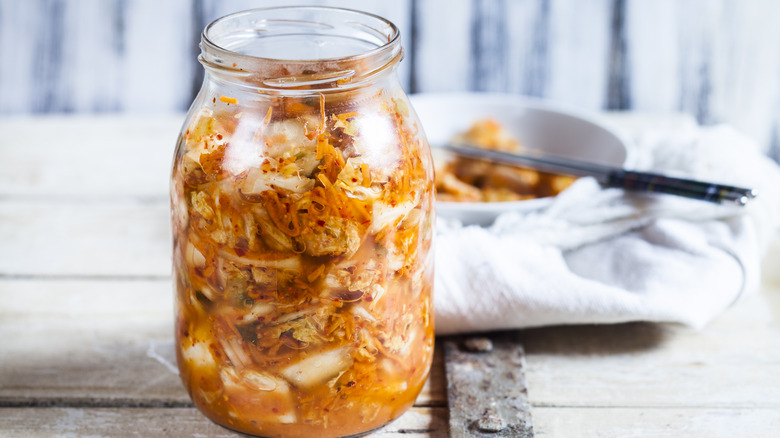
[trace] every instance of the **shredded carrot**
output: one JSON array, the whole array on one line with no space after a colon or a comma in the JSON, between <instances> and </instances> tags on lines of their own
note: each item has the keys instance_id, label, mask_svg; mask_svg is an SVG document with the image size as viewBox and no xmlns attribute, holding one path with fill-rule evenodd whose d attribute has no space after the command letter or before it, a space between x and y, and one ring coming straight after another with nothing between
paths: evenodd
<instances>
[{"instance_id":1,"label":"shredded carrot","mask_svg":"<svg viewBox=\"0 0 780 438\"><path fill-rule=\"evenodd\" d=\"M307 281L312 282L318 278L319 278L322 273L324 272L325 266L324 264L321 264L313 271L307 276Z\"/></svg>"},{"instance_id":2,"label":"shredded carrot","mask_svg":"<svg viewBox=\"0 0 780 438\"><path fill-rule=\"evenodd\" d=\"M326 192L332 190L333 188L332 184L324 174L320 173L318 175L317 173L317 178L323 185L326 191Z\"/></svg>"},{"instance_id":3,"label":"shredded carrot","mask_svg":"<svg viewBox=\"0 0 780 438\"><path fill-rule=\"evenodd\" d=\"M337 149L336 149L331 146L332 153L335 159L335 162L338 166L338 170L339 170L343 169L346 163L342 154L341 150Z\"/></svg>"},{"instance_id":4,"label":"shredded carrot","mask_svg":"<svg viewBox=\"0 0 780 438\"><path fill-rule=\"evenodd\" d=\"M363 203L359 200L355 198L349 198L351 202L353 208L363 220L369 220L373 217L368 211Z\"/></svg>"},{"instance_id":5,"label":"shredded carrot","mask_svg":"<svg viewBox=\"0 0 780 438\"><path fill-rule=\"evenodd\" d=\"M292 212L287 212L286 206L282 204L276 192L272 191L267 191L263 193L266 201L266 209L272 220L279 230L290 236L294 237L300 235L300 225L296 211Z\"/></svg>"},{"instance_id":6,"label":"shredded carrot","mask_svg":"<svg viewBox=\"0 0 780 438\"><path fill-rule=\"evenodd\" d=\"M301 231L300 224L297 212L292 212L287 215L289 223L287 234L291 236L296 236L300 235Z\"/></svg>"},{"instance_id":7,"label":"shredded carrot","mask_svg":"<svg viewBox=\"0 0 780 438\"><path fill-rule=\"evenodd\" d=\"M330 202L331 207L343 214L345 205L340 195L341 191L337 190L323 173L317 174L317 179L323 184L325 191L326 196Z\"/></svg>"},{"instance_id":8,"label":"shredded carrot","mask_svg":"<svg viewBox=\"0 0 780 438\"><path fill-rule=\"evenodd\" d=\"M354 111L350 111L352 112L348 112L335 115L333 117L337 119L344 122L348 120L349 119L354 118L358 116L358 113Z\"/></svg>"},{"instance_id":9,"label":"shredded carrot","mask_svg":"<svg viewBox=\"0 0 780 438\"><path fill-rule=\"evenodd\" d=\"M333 155L328 154L324 156L324 160L323 164L318 167L325 173L331 174L330 170L332 169L333 161Z\"/></svg>"},{"instance_id":10,"label":"shredded carrot","mask_svg":"<svg viewBox=\"0 0 780 438\"><path fill-rule=\"evenodd\" d=\"M237 98L222 96L219 99L221 102L229 104L238 104L238 100Z\"/></svg>"},{"instance_id":11,"label":"shredded carrot","mask_svg":"<svg viewBox=\"0 0 780 438\"><path fill-rule=\"evenodd\" d=\"M372 181L371 180L369 169L367 164L365 163L364 163L360 165L360 167L362 175L362 186L365 187L370 187Z\"/></svg>"},{"instance_id":12,"label":"shredded carrot","mask_svg":"<svg viewBox=\"0 0 780 438\"><path fill-rule=\"evenodd\" d=\"M327 214L328 206L328 201L327 196L323 187L315 187L311 193L311 205L313 210L324 215Z\"/></svg>"},{"instance_id":13,"label":"shredded carrot","mask_svg":"<svg viewBox=\"0 0 780 438\"><path fill-rule=\"evenodd\" d=\"M326 153L326 149L328 145L328 140L324 135L321 135L317 137L316 152L315 160L321 160Z\"/></svg>"}]
</instances>

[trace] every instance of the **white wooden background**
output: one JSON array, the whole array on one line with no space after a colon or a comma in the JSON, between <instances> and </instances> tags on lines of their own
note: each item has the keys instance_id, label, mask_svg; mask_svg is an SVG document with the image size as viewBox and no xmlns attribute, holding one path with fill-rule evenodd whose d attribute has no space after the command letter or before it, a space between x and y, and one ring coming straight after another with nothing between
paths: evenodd
<instances>
[{"instance_id":1,"label":"white wooden background","mask_svg":"<svg viewBox=\"0 0 780 438\"><path fill-rule=\"evenodd\" d=\"M701 123L730 122L757 140L762 148L776 159L780 158L780 2L775 0L271 0L0 0L0 117L23 113L100 112L162 113L185 110L201 82L202 72L196 58L200 30L215 17L246 8L304 3L343 6L371 11L391 19L401 28L407 56L399 73L409 92L459 91L503 91L548 98L587 109L628 109L646 111L683 111L695 115Z\"/></svg>"}]
</instances>

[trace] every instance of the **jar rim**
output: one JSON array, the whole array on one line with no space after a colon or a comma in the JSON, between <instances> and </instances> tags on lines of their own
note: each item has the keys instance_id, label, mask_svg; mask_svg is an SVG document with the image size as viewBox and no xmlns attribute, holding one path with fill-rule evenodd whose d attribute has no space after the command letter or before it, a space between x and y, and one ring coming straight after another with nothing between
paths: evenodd
<instances>
[{"instance_id":1,"label":"jar rim","mask_svg":"<svg viewBox=\"0 0 780 438\"><path fill-rule=\"evenodd\" d=\"M321 85L325 88L347 88L352 84L360 82L400 60L402 56L400 41L400 32L394 23L378 15L353 9L323 6L284 6L278 7L258 8L240 11L215 19L204 28L201 34L201 53L199 59L206 69L213 73L230 76L241 82L252 82L252 88L294 88L304 86ZM304 31L300 35L312 35L339 36L338 32L332 31L341 25L361 34L362 38L348 37L354 40L373 46L344 55L334 56L291 58L272 56L262 56L238 51L219 39L215 32L222 31L224 40L244 38L248 41L277 36L273 32L275 27L306 26L311 33ZM334 15L338 22L328 22L324 20L295 18L295 14L307 14ZM330 30L330 34L314 32L314 28ZM244 27L230 27L243 22L251 24Z\"/></svg>"}]
</instances>

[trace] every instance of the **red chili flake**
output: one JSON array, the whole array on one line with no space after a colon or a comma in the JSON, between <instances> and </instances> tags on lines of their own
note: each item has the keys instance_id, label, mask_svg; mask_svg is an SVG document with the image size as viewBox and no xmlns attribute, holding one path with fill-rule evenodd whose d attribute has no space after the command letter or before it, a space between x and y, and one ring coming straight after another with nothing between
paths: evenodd
<instances>
[{"instance_id":1,"label":"red chili flake","mask_svg":"<svg viewBox=\"0 0 780 438\"><path fill-rule=\"evenodd\" d=\"M212 100L213 104L214 103L216 102L216 98L215 96Z\"/></svg>"},{"instance_id":2,"label":"red chili flake","mask_svg":"<svg viewBox=\"0 0 780 438\"><path fill-rule=\"evenodd\" d=\"M373 297L369 295L370 296L367 296L363 299L367 302L371 302L373 301Z\"/></svg>"},{"instance_id":3,"label":"red chili flake","mask_svg":"<svg viewBox=\"0 0 780 438\"><path fill-rule=\"evenodd\" d=\"M353 182L357 183L356 182L358 181L356 177L355 179L353 176L352 181Z\"/></svg>"},{"instance_id":4,"label":"red chili flake","mask_svg":"<svg viewBox=\"0 0 780 438\"><path fill-rule=\"evenodd\" d=\"M216 136L218 140L222 140L223 138L222 134L217 134Z\"/></svg>"},{"instance_id":5,"label":"red chili flake","mask_svg":"<svg viewBox=\"0 0 780 438\"><path fill-rule=\"evenodd\" d=\"M277 413L279 412L278 408L274 407L273 409L272 407L272 411L273 413Z\"/></svg>"},{"instance_id":6,"label":"red chili flake","mask_svg":"<svg viewBox=\"0 0 780 438\"><path fill-rule=\"evenodd\" d=\"M317 225L321 226L325 226L325 221L323 220L318 220L317 223Z\"/></svg>"},{"instance_id":7,"label":"red chili flake","mask_svg":"<svg viewBox=\"0 0 780 438\"><path fill-rule=\"evenodd\" d=\"M265 317L263 316L259 316L257 319L258 322L263 322L265 319Z\"/></svg>"},{"instance_id":8,"label":"red chili flake","mask_svg":"<svg viewBox=\"0 0 780 438\"><path fill-rule=\"evenodd\" d=\"M346 385L347 387L351 387L355 386L356 382L354 381L349 381Z\"/></svg>"}]
</instances>

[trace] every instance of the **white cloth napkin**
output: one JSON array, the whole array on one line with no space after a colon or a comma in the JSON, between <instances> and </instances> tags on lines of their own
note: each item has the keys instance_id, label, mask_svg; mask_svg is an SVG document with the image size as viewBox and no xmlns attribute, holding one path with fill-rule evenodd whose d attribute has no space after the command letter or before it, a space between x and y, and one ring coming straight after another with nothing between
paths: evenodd
<instances>
[{"instance_id":1,"label":"white cloth napkin","mask_svg":"<svg viewBox=\"0 0 780 438\"><path fill-rule=\"evenodd\" d=\"M649 170L759 189L759 196L745 208L718 205L666 195L634 194L617 189L603 189L591 178L581 179L555 199L548 208L533 213L503 213L491 227L466 226L440 217L437 228L435 302L437 335L562 324L650 321L677 322L700 329L741 296L756 290L760 282L760 257L777 231L780 218L780 168L758 150L753 142L727 126L701 128L690 122L634 132L635 168Z\"/></svg>"}]
</instances>

